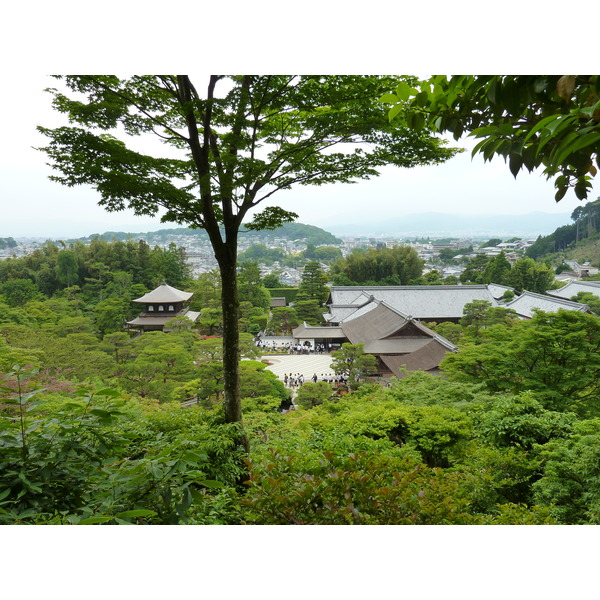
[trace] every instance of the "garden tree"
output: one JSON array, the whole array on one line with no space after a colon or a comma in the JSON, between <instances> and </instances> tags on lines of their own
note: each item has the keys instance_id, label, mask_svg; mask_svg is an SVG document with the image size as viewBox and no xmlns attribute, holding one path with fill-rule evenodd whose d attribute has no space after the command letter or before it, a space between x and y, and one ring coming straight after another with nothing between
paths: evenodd
<instances>
[{"instance_id":1,"label":"garden tree","mask_svg":"<svg viewBox=\"0 0 600 600\"><path fill-rule=\"evenodd\" d=\"M513 446L525 451L532 451L535 445L544 444L555 438L562 438L568 436L571 432L575 418L574 414L548 410L544 408L531 392L523 392L516 395L497 395L492 397L482 410L475 414L475 425L477 436L498 447L506 447Z\"/></svg>"},{"instance_id":2,"label":"garden tree","mask_svg":"<svg viewBox=\"0 0 600 600\"><path fill-rule=\"evenodd\" d=\"M332 389L329 383L322 381L316 382L306 382L299 388L294 402L303 408L309 409L322 404L330 399L332 395Z\"/></svg>"},{"instance_id":3,"label":"garden tree","mask_svg":"<svg viewBox=\"0 0 600 600\"><path fill-rule=\"evenodd\" d=\"M199 311L208 308L221 310L221 284L218 270L211 270L205 273L201 273L196 280L191 281L187 288L190 291L194 294L190 303L190 310Z\"/></svg>"},{"instance_id":4,"label":"garden tree","mask_svg":"<svg viewBox=\"0 0 600 600\"><path fill-rule=\"evenodd\" d=\"M284 335L291 335L292 330L300 324L300 321L294 307L274 307L271 312L271 316L267 324L268 329L272 331L277 335L279 334Z\"/></svg>"},{"instance_id":5,"label":"garden tree","mask_svg":"<svg viewBox=\"0 0 600 600\"><path fill-rule=\"evenodd\" d=\"M281 283L278 275L274 273L269 273L262 278L262 285L266 288L278 288L283 287L283 284Z\"/></svg>"},{"instance_id":6,"label":"garden tree","mask_svg":"<svg viewBox=\"0 0 600 600\"><path fill-rule=\"evenodd\" d=\"M452 343L456 345L462 337L464 332L463 327L457 323L447 322L435 323L437 322L426 322L425 325Z\"/></svg>"},{"instance_id":7,"label":"garden tree","mask_svg":"<svg viewBox=\"0 0 600 600\"><path fill-rule=\"evenodd\" d=\"M542 263L538 263L530 258L522 258L517 260L513 266L509 275L507 285L514 287L519 293L525 290L541 294L544 294L548 290L558 286L555 280L553 269Z\"/></svg>"},{"instance_id":8,"label":"garden tree","mask_svg":"<svg viewBox=\"0 0 600 600\"><path fill-rule=\"evenodd\" d=\"M491 257L482 254L478 254L467 262L465 266L465 270L460 274L459 279L462 283L482 283L483 275L487 266L492 261Z\"/></svg>"},{"instance_id":9,"label":"garden tree","mask_svg":"<svg viewBox=\"0 0 600 600\"><path fill-rule=\"evenodd\" d=\"M326 275L318 262L313 261L306 264L303 270L297 296L296 297L297 301L306 300L311 300L317 302L320 307L326 301L329 294L329 290L326 284L328 279Z\"/></svg>"},{"instance_id":10,"label":"garden tree","mask_svg":"<svg viewBox=\"0 0 600 600\"><path fill-rule=\"evenodd\" d=\"M221 308L212 308L209 307L201 309L200 316L197 321L198 327L201 332L205 332L209 335L214 335L215 331L222 328L223 321L223 317Z\"/></svg>"},{"instance_id":11,"label":"garden tree","mask_svg":"<svg viewBox=\"0 0 600 600\"><path fill-rule=\"evenodd\" d=\"M222 361L199 362L196 371L196 378L175 389L173 396L181 400L196 398L203 406L210 407L219 404L224 390L224 370ZM288 394L283 383L278 380L277 376L266 368L266 364L255 361L241 361L240 366L240 387L242 398L252 398L266 396L276 397L282 400L287 399Z\"/></svg>"},{"instance_id":12,"label":"garden tree","mask_svg":"<svg viewBox=\"0 0 600 600\"><path fill-rule=\"evenodd\" d=\"M579 292L574 296L570 300L584 304L587 304L591 312L597 315L600 315L600 297L590 292Z\"/></svg>"},{"instance_id":13,"label":"garden tree","mask_svg":"<svg viewBox=\"0 0 600 600\"><path fill-rule=\"evenodd\" d=\"M181 315L174 317L166 322L162 330L166 332L181 331L183 330L190 331L194 328L194 323L191 319L184 315Z\"/></svg>"},{"instance_id":14,"label":"garden tree","mask_svg":"<svg viewBox=\"0 0 600 600\"><path fill-rule=\"evenodd\" d=\"M351 389L356 389L360 381L369 375L376 372L377 361L376 357L370 354L364 354L364 344L354 344L344 343L340 349L332 353L331 369L337 374L345 377Z\"/></svg>"},{"instance_id":15,"label":"garden tree","mask_svg":"<svg viewBox=\"0 0 600 600\"><path fill-rule=\"evenodd\" d=\"M388 164L405 167L442 162L456 154L430 135L405 128L399 120L390 124L383 106L372 101L404 79L399 77L333 76L210 76L204 90L188 76L134 76L124 80L113 76L64 76L64 90L52 89L54 109L69 116L70 126L38 129L51 140L44 149L58 173L53 179L69 186L89 184L99 191L102 206L112 211L130 208L140 215L155 215L162 211L162 222L175 222L206 230L218 263L222 282L223 335L225 340L224 371L225 421L242 421L239 387L237 256L238 232L253 211L277 192L299 185L351 182L376 176L377 168ZM255 213L244 225L249 230L274 228L297 217L294 213L271 206ZM153 133L169 147L163 156L141 153L128 144L131 138Z\"/></svg>"},{"instance_id":16,"label":"garden tree","mask_svg":"<svg viewBox=\"0 0 600 600\"><path fill-rule=\"evenodd\" d=\"M451 132L457 141L464 133L483 139L474 147L473 154L480 153L487 162L496 154L508 160L510 171L515 177L524 166L529 172L541 166L548 179L555 177L556 201L560 201L570 187L574 187L577 198L586 199L592 186L591 179L595 176L600 165L600 76L551 75L485 76L446 76L436 75L413 86L402 80L396 87L394 92L381 97L381 101L394 104L389 114L392 120L398 112L405 116L406 110L413 111L405 120L418 131L425 127L431 127L440 132Z\"/></svg>"},{"instance_id":17,"label":"garden tree","mask_svg":"<svg viewBox=\"0 0 600 600\"><path fill-rule=\"evenodd\" d=\"M96 305L94 309L94 316L96 328L102 337L108 333L116 332L122 330L124 326L129 306L128 302L121 298L111 297L103 300Z\"/></svg>"},{"instance_id":18,"label":"garden tree","mask_svg":"<svg viewBox=\"0 0 600 600\"><path fill-rule=\"evenodd\" d=\"M499 255L493 258L486 266L483 272L482 279L483 283L489 284L490 283L494 283L500 285L506 285L506 282L509 281L511 272L511 265L502 250Z\"/></svg>"},{"instance_id":19,"label":"garden tree","mask_svg":"<svg viewBox=\"0 0 600 600\"><path fill-rule=\"evenodd\" d=\"M322 305L315 300L305 299L299 299L294 302L293 307L299 321L304 322L310 325L320 325L323 321L323 314L326 312Z\"/></svg>"},{"instance_id":20,"label":"garden tree","mask_svg":"<svg viewBox=\"0 0 600 600\"><path fill-rule=\"evenodd\" d=\"M540 448L540 455L543 462L543 472L541 478L533 484L534 497L536 502L543 506L549 506L552 514L563 524L600 524L600 506L598 500L600 496L600 419L591 419L574 423L572 435L553 439Z\"/></svg>"},{"instance_id":21,"label":"garden tree","mask_svg":"<svg viewBox=\"0 0 600 600\"><path fill-rule=\"evenodd\" d=\"M474 343L479 343L480 339L479 333L481 328L484 326L484 320L487 313L492 306L490 302L483 300L475 300L463 306L463 316L460 320L460 324L465 327L472 326Z\"/></svg>"},{"instance_id":22,"label":"garden tree","mask_svg":"<svg viewBox=\"0 0 600 600\"><path fill-rule=\"evenodd\" d=\"M544 407L553 410L567 410L586 415L598 413L596 405L600 392L600 324L597 316L561 309L555 313L545 313L539 310L529 321L516 321L509 326L497 324L481 331L480 343L465 343L457 353L447 355L440 364L441 369L458 381L481 382L491 391L518 393L528 390L533 391Z\"/></svg>"},{"instance_id":23,"label":"garden tree","mask_svg":"<svg viewBox=\"0 0 600 600\"><path fill-rule=\"evenodd\" d=\"M110 353L114 352L115 362L118 364L122 362L130 355L131 339L127 333L120 331L106 334L103 338L101 346L102 349L106 348Z\"/></svg>"},{"instance_id":24,"label":"garden tree","mask_svg":"<svg viewBox=\"0 0 600 600\"><path fill-rule=\"evenodd\" d=\"M77 256L73 250L60 250L56 257L56 277L59 282L67 287L75 285L79 280L79 268Z\"/></svg>"},{"instance_id":25,"label":"garden tree","mask_svg":"<svg viewBox=\"0 0 600 600\"><path fill-rule=\"evenodd\" d=\"M239 302L246 301L250 302L253 306L261 308L265 310L269 308L271 304L271 296L264 286L261 279L260 270L256 262L245 262L240 265L238 276L238 284Z\"/></svg>"},{"instance_id":26,"label":"garden tree","mask_svg":"<svg viewBox=\"0 0 600 600\"><path fill-rule=\"evenodd\" d=\"M30 279L20 279L9 279L0 286L0 294L3 295L8 306L15 308L23 305L29 301L42 298L34 282Z\"/></svg>"},{"instance_id":27,"label":"garden tree","mask_svg":"<svg viewBox=\"0 0 600 600\"><path fill-rule=\"evenodd\" d=\"M420 259L414 248L409 246L396 246L392 248L370 249L366 251L354 251L344 258L334 263L331 268L334 284L339 285L344 285L336 276L343 275L353 284L368 284L372 282L376 285L405 285L421 276L424 261Z\"/></svg>"},{"instance_id":28,"label":"garden tree","mask_svg":"<svg viewBox=\"0 0 600 600\"><path fill-rule=\"evenodd\" d=\"M141 350L134 347L134 352L138 350L137 354L133 360L128 360L117 366L117 376L120 383L127 390L137 394L143 398L149 396L163 402L170 399L170 395L177 384L192 379L195 372L191 353L170 334L165 339L160 337L153 339L152 343L146 344ZM145 333L143 337L148 337Z\"/></svg>"},{"instance_id":29,"label":"garden tree","mask_svg":"<svg viewBox=\"0 0 600 600\"><path fill-rule=\"evenodd\" d=\"M498 238L493 238L479 245L479 248L494 247L495 247L500 243L502 242L502 239Z\"/></svg>"}]
</instances>

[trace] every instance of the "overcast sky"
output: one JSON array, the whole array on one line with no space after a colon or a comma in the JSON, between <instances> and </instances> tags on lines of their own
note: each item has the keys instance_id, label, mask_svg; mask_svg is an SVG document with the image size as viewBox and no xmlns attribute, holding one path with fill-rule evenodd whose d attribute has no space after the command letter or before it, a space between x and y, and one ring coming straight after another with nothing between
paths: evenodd
<instances>
[{"instance_id":1,"label":"overcast sky","mask_svg":"<svg viewBox=\"0 0 600 600\"><path fill-rule=\"evenodd\" d=\"M521 172L515 180L501 157L487 163L479 156L472 158L468 150L444 164L411 169L385 168L377 179L355 184L334 184L318 187L306 186L278 193L272 202L299 214L299 222L320 226L368 223L383 219L399 220L406 214L432 212L467 214L521 214L539 211L554 213L570 213L579 203L572 191L558 204L553 200L554 191L552 181L547 181L539 170L533 173ZM146 231L175 225L161 224L159 220L136 216L130 211L108 213L97 205L99 195L90 187L67 188L48 179L52 171L45 163L46 156L33 148L43 145L47 140L36 131L36 125L53 126L61 124L63 117L54 113L50 106L51 95L43 91L45 87L56 84L50 77L39 75L24 78L19 83L20 94L2 97L3 113L12 117L4 122L4 137L10 142L0 145L0 197L2 201L2 220L0 226L0 236L23 236L76 237L107 231ZM464 138L457 145L470 149L475 142ZM596 198L593 191L589 199Z\"/></svg>"},{"instance_id":2,"label":"overcast sky","mask_svg":"<svg viewBox=\"0 0 600 600\"><path fill-rule=\"evenodd\" d=\"M127 3L106 0L102 9L80 20L82 5L74 0L59 0L51 5L39 4L32 19L29 4L10 5L7 23L27 24L25 36L21 27L7 27L0 44L7 68L0 100L3 139L0 148L0 236L23 236L76 237L109 230L142 231L171 226L127 212L109 213L97 206L98 194L90 188L67 188L47 179L52 170L45 163L45 154L32 149L46 141L36 130L36 125L53 126L62 124L62 116L53 113L45 88L55 82L44 73L167 72L177 71L343 73L564 73L587 70L582 58L595 65L595 52L582 47L588 39L592 49L597 36L593 20L578 22L577 31L565 30L549 11L540 14L536 4L504 0L502 14L482 22L479 2L468 1L450 5L432 0L426 19L418 9L402 9L403 21L390 17L394 3L375 1L359 16L343 3L308 0L290 23L274 1L255 4L262 8L260 27L256 27L258 12L236 1L235 19L228 15L226 27L203 29L202 41L177 27L156 30L155 13L136 0ZM580 204L571 190L559 204L554 203L554 185L539 173L521 172L515 181L501 157L487 164L467 151L442 165L407 169L385 168L377 179L352 185L304 186L274 196L273 203L300 214L298 221L326 228L332 224L368 223L383 218L400 220L403 215L435 211L458 214L524 214L536 211L570 214ZM192 3L187 6L186 23L222 23L223 15L214 7ZM530 34L533 22L552 43L544 44L543 59L539 59L542 40ZM569 35L577 37L577 70L565 48L570 47ZM503 28L510 25L511 55L505 51ZM598 182L588 198L595 199L600 188ZM229 52L223 50L222 40L230 40ZM458 143L470 148L474 142L466 139ZM444 20L445 30L436 27ZM519 19L509 16L517 10ZM204 58L210 47L210 59Z\"/></svg>"}]
</instances>

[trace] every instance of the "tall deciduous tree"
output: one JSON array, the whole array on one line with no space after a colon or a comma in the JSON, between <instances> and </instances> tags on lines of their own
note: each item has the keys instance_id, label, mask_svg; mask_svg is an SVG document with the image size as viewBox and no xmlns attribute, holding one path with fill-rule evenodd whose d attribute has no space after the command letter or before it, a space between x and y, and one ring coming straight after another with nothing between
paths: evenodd
<instances>
[{"instance_id":1,"label":"tall deciduous tree","mask_svg":"<svg viewBox=\"0 0 600 600\"><path fill-rule=\"evenodd\" d=\"M100 204L112 212L130 207L139 215L162 215L162 220L205 229L217 260L222 281L225 421L242 422L239 381L237 258L238 233L244 220L246 229L256 230L276 227L297 217L294 213L270 205L258 213L256 208L277 192L298 185L352 182L378 175L377 168L389 164L404 167L443 162L456 153L431 136L388 121L386 108L373 100L404 79L397 77L331 76L210 76L204 90L188 76L135 76L123 80L115 76L68 76L63 79L67 91L52 90L54 108L70 117L70 125L53 129L39 128L51 141L44 149L58 173L53 179L68 186L90 184L100 192ZM130 139L153 133L170 148L161 156L136 150Z\"/></svg>"}]
</instances>

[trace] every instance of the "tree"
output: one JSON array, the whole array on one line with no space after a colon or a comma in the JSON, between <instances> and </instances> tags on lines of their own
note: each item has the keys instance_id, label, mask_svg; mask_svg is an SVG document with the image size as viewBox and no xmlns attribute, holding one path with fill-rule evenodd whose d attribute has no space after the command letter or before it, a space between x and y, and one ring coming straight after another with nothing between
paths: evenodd
<instances>
[{"instance_id":1,"label":"tree","mask_svg":"<svg viewBox=\"0 0 600 600\"><path fill-rule=\"evenodd\" d=\"M531 258L523 258L517 260L507 278L507 285L513 287L520 292L525 290L541 294L545 294L547 290L552 289L555 283L554 271L544 263L537 263Z\"/></svg>"},{"instance_id":2,"label":"tree","mask_svg":"<svg viewBox=\"0 0 600 600\"><path fill-rule=\"evenodd\" d=\"M34 282L29 279L11 279L0 285L0 293L3 294L6 299L6 303L13 308L21 306L31 300L42 299L42 297L37 288Z\"/></svg>"},{"instance_id":3,"label":"tree","mask_svg":"<svg viewBox=\"0 0 600 600\"><path fill-rule=\"evenodd\" d=\"M111 211L129 208L139 215L155 215L162 209L161 221L185 224L206 230L218 264L222 283L225 422L242 422L239 383L237 256L238 232L253 210L277 192L298 185L312 185L368 179L378 174L377 168L389 164L404 167L444 162L457 151L443 147L443 141L388 121L384 108L372 100L404 79L397 77L329 76L210 76L204 95L188 75L174 76L134 76L124 80L113 76L69 76L62 78L66 90L51 89L54 109L69 116L70 126L38 129L51 140L44 150L58 174L51 178L68 186L90 184L101 194L99 204ZM271 206L255 213L243 226L249 230L272 229L297 217L294 213ZM141 153L128 144L132 138L153 133L170 148L164 156Z\"/></svg>"},{"instance_id":4,"label":"tree","mask_svg":"<svg viewBox=\"0 0 600 600\"><path fill-rule=\"evenodd\" d=\"M297 301L306 300L311 300L316 302L320 307L327 299L330 290L326 287L327 277L323 271L319 263L313 261L306 264L304 268L299 286L297 297Z\"/></svg>"},{"instance_id":5,"label":"tree","mask_svg":"<svg viewBox=\"0 0 600 600\"><path fill-rule=\"evenodd\" d=\"M345 258L337 261L332 265L331 269L336 285L344 285L340 281L339 275L345 275L352 284L369 285L368 281L381 285L405 285L421 276L424 261L419 258L415 249L409 246L396 246L392 248L370 249L366 251L355 250Z\"/></svg>"},{"instance_id":6,"label":"tree","mask_svg":"<svg viewBox=\"0 0 600 600\"><path fill-rule=\"evenodd\" d=\"M67 287L71 287L78 282L78 268L79 268L77 256L73 250L61 250L56 257L56 277L59 282Z\"/></svg>"},{"instance_id":7,"label":"tree","mask_svg":"<svg viewBox=\"0 0 600 600\"><path fill-rule=\"evenodd\" d=\"M505 285L510 278L511 269L511 265L502 250L499 255L492 259L485 267L482 278L484 283L494 283L500 285Z\"/></svg>"},{"instance_id":8,"label":"tree","mask_svg":"<svg viewBox=\"0 0 600 600\"><path fill-rule=\"evenodd\" d=\"M576 295L571 297L571 301L577 302L589 305L590 311L597 315L600 315L600 297L597 295L590 292L578 292Z\"/></svg>"},{"instance_id":9,"label":"tree","mask_svg":"<svg viewBox=\"0 0 600 600\"><path fill-rule=\"evenodd\" d=\"M465 344L457 353L447 355L439 366L459 381L484 383L491 391L518 393L529 390L536 392L536 398L547 408L554 410L566 409L586 414L595 414L600 385L600 323L597 316L561 309L555 313L536 312L533 318L527 321L516 321L509 326L500 323L480 331L480 343Z\"/></svg>"},{"instance_id":10,"label":"tree","mask_svg":"<svg viewBox=\"0 0 600 600\"><path fill-rule=\"evenodd\" d=\"M267 325L269 329L277 333L281 333L283 335L290 335L293 328L297 327L300 323L295 309L291 307L274 307L271 312L271 317Z\"/></svg>"},{"instance_id":11,"label":"tree","mask_svg":"<svg viewBox=\"0 0 600 600\"><path fill-rule=\"evenodd\" d=\"M465 132L477 138L483 138L473 150L473 154L481 153L487 162L495 155L501 155L508 161L511 172L515 177L524 166L530 172L541 165L548 179L555 177L556 201L560 201L572 186L578 199L585 199L592 187L591 180L600 165L600 76L549 75L491 76L445 76L435 75L413 87L403 81L395 88L395 92L382 97L380 101L394 104L389 114L390 118L409 109L413 111L406 121L418 131L425 126L433 127L440 132L451 132L457 141Z\"/></svg>"},{"instance_id":12,"label":"tree","mask_svg":"<svg viewBox=\"0 0 600 600\"><path fill-rule=\"evenodd\" d=\"M350 388L354 389L359 386L359 381L376 371L377 360L375 356L364 353L364 345L344 343L340 349L332 353L333 359L331 363L331 367L335 373L344 375L347 380Z\"/></svg>"}]
</instances>

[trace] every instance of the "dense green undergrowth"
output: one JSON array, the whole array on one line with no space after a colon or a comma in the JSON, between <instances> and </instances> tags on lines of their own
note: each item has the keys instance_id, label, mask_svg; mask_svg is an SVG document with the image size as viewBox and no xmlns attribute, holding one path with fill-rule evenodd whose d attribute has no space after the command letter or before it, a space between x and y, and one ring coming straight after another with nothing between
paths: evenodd
<instances>
[{"instance_id":1,"label":"dense green undergrowth","mask_svg":"<svg viewBox=\"0 0 600 600\"><path fill-rule=\"evenodd\" d=\"M599 418L580 418L573 413L547 409L530 393L490 393L483 385L450 381L418 372L395 382L388 388L367 384L355 392L331 397L316 407L279 413L280 398L262 395L244 400L245 428L252 446L248 457L235 446L236 427L224 424L219 405L183 408L178 402L160 403L92 386L56 391L39 389L39 373L15 367L5 378L0 431L0 523L26 524L508 524L597 523L600 519Z\"/></svg>"}]
</instances>

